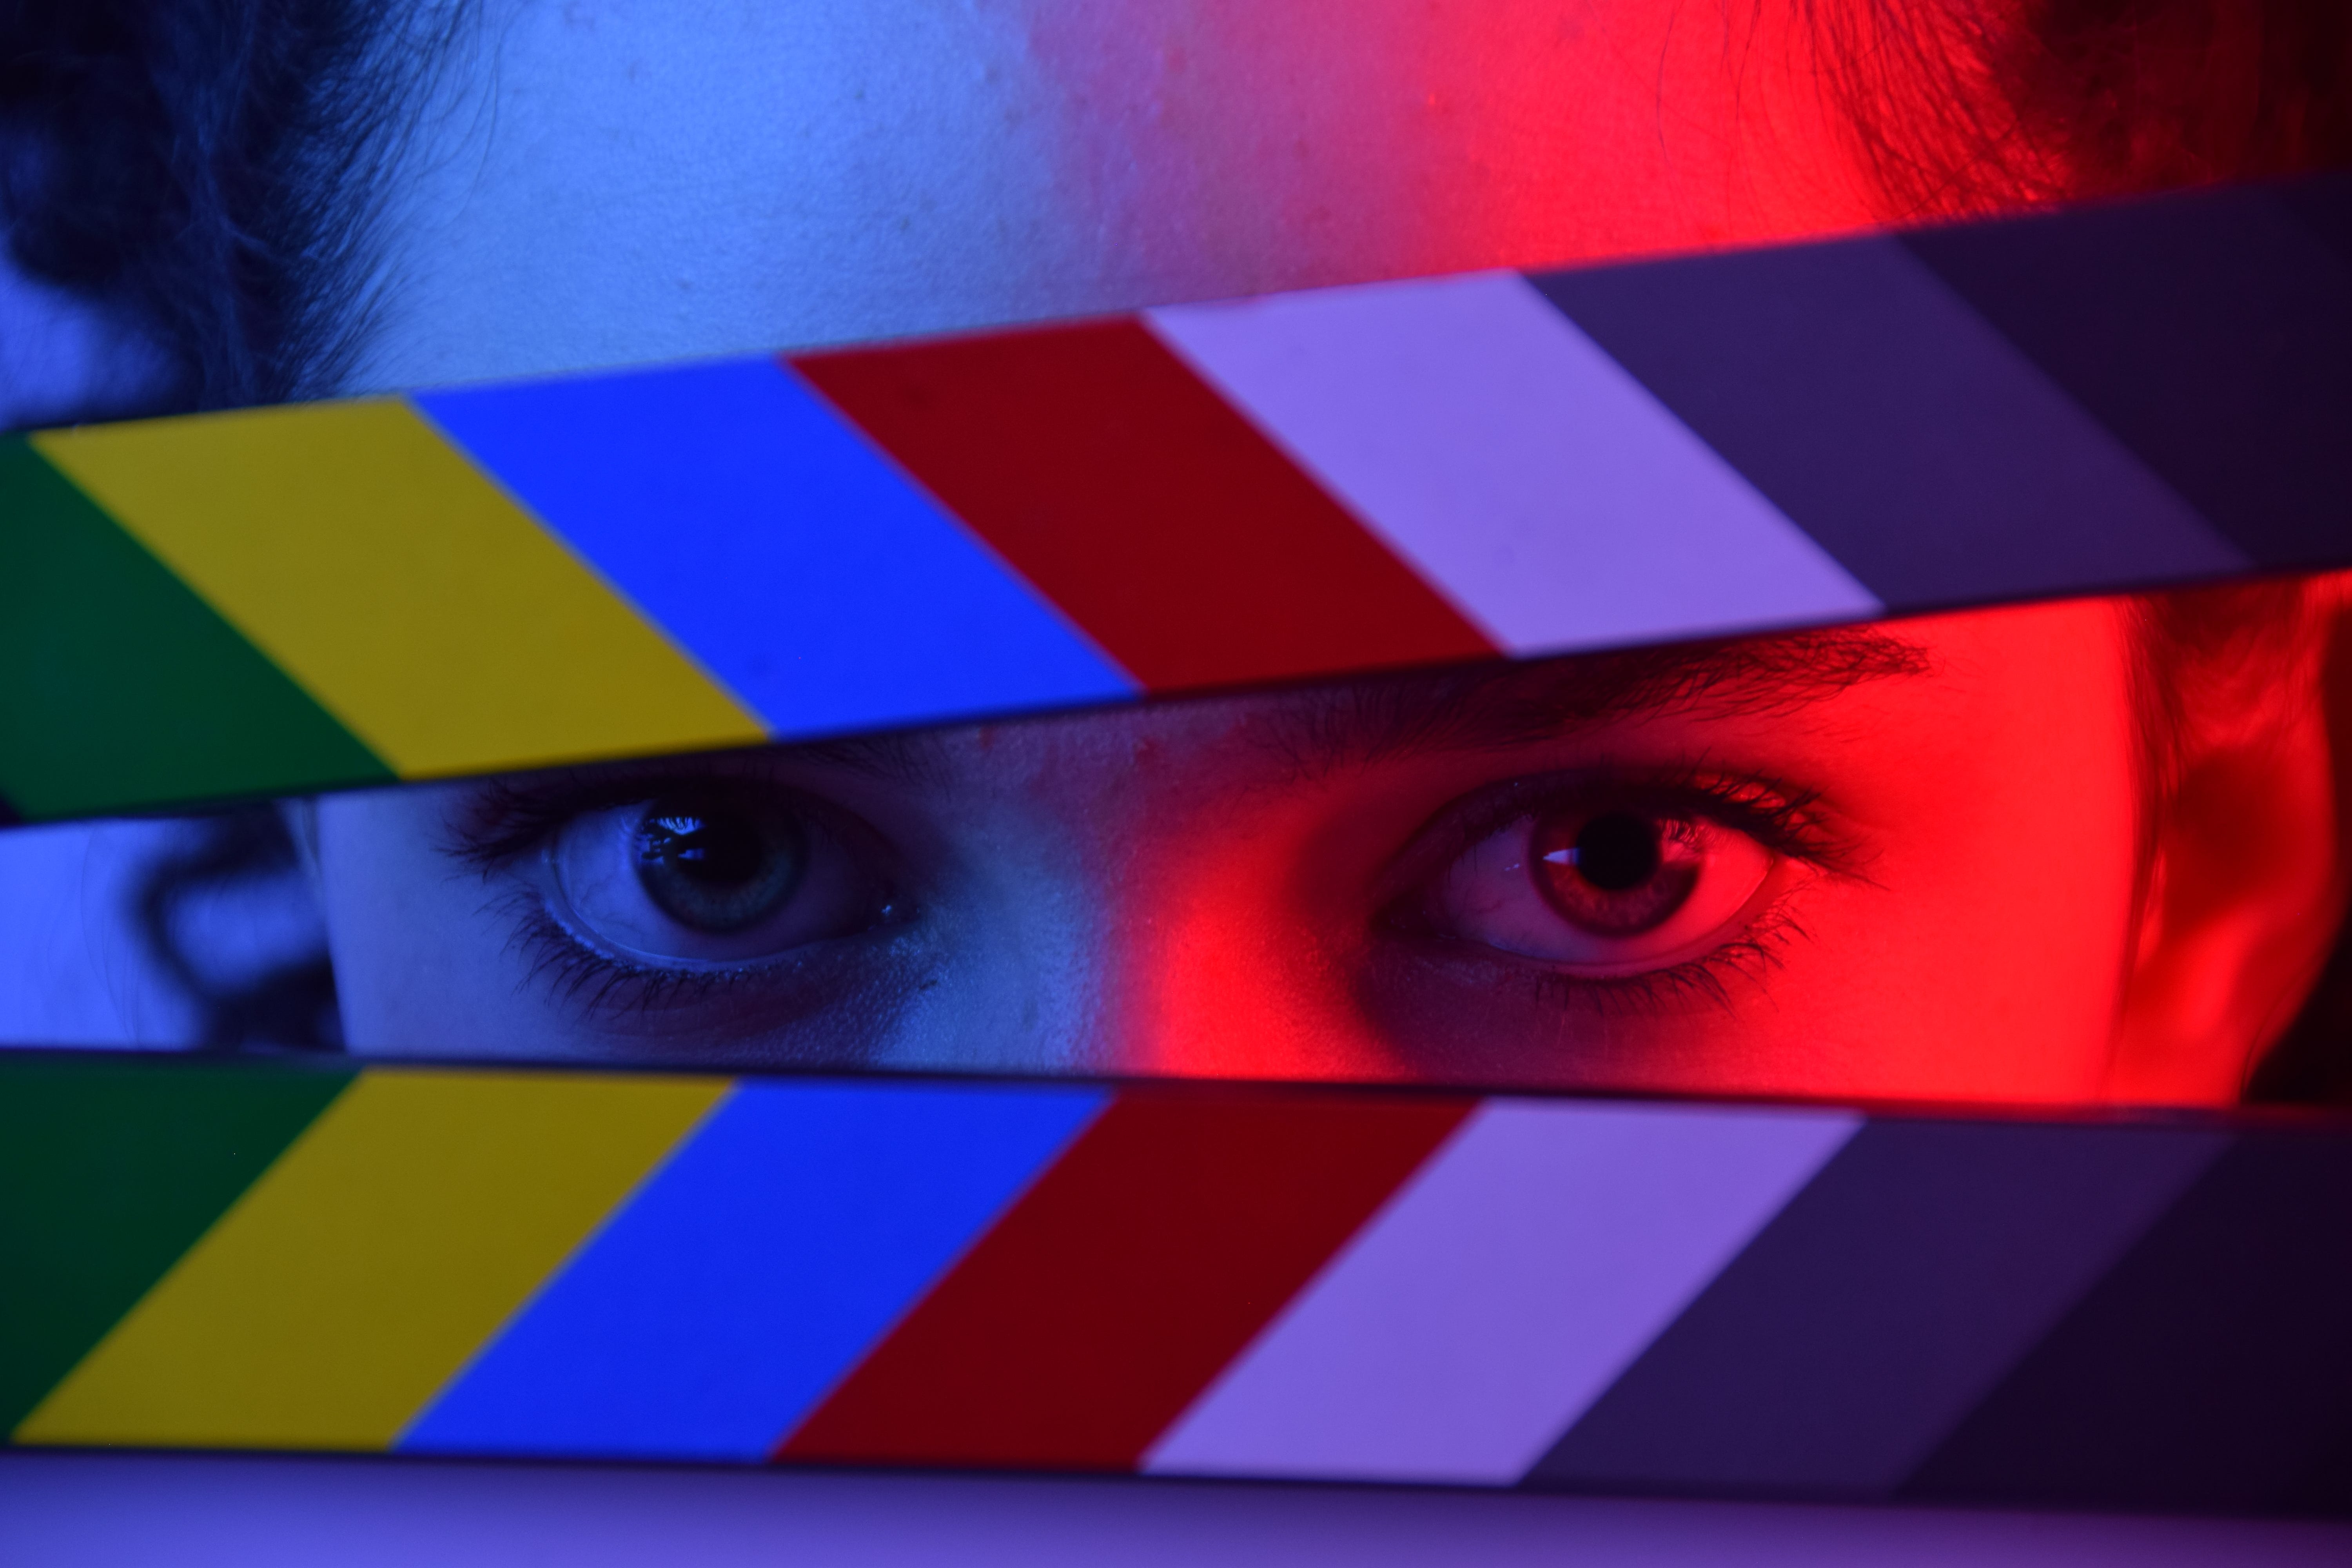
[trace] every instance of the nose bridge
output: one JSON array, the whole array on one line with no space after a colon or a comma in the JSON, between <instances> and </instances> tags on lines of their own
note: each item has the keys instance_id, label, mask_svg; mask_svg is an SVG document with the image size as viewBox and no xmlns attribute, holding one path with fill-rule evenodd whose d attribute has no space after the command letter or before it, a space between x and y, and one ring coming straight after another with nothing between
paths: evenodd
<instances>
[{"instance_id":1,"label":"nose bridge","mask_svg":"<svg viewBox=\"0 0 2352 1568\"><path fill-rule=\"evenodd\" d=\"M1227 755L1231 715L1197 710L1075 720L997 742L1000 768L1019 747L1017 801L1007 809L1021 821L1019 863L993 902L1004 922L992 938L1023 980L1018 1016L1025 1049L1063 1067L1100 1072L1249 1077L1363 1075L1365 1052L1346 1028L1346 986L1290 896L1298 850L1286 814L1244 759Z\"/></svg>"},{"instance_id":2,"label":"nose bridge","mask_svg":"<svg viewBox=\"0 0 2352 1568\"><path fill-rule=\"evenodd\" d=\"M1019 869L994 905L1003 921L992 938L1019 988L1019 1031L1028 1049L1068 1068L1109 1073L1185 1072L1202 1014L1234 1013L1228 948L1241 893L1229 861L1175 803L1154 803L1150 787L1138 784L1110 803L1061 801L1064 810L1037 837L1034 862Z\"/></svg>"},{"instance_id":3,"label":"nose bridge","mask_svg":"<svg viewBox=\"0 0 2352 1568\"><path fill-rule=\"evenodd\" d=\"M1130 846L1120 873L1107 885L1099 966L1103 976L1095 1054L1116 1070L1157 1074L1230 1077L1359 1076L1362 1053L1348 1038L1346 989L1318 932L1307 928L1287 896L1291 873L1286 836L1253 834L1246 826L1202 810L1146 844Z\"/></svg>"},{"instance_id":4,"label":"nose bridge","mask_svg":"<svg viewBox=\"0 0 2352 1568\"><path fill-rule=\"evenodd\" d=\"M1150 923L1165 889L1139 866L1138 847L1156 836L1154 824L1164 821L1151 731L1130 714L1099 714L973 732L969 742L977 758L964 773L955 835L974 879L967 885L969 922L959 929L958 946L978 961L955 1029L959 1059L1023 1069L1112 1072L1139 1069L1130 1052L1132 997L1144 952L1135 932Z\"/></svg>"}]
</instances>

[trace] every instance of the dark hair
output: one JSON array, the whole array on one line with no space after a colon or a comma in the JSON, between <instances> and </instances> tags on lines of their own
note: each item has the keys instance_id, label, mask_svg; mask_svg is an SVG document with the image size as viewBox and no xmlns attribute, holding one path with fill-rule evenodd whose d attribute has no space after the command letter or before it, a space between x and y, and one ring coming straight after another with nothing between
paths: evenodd
<instances>
[{"instance_id":1,"label":"dark hair","mask_svg":"<svg viewBox=\"0 0 2352 1568\"><path fill-rule=\"evenodd\" d=\"M446 53L468 7L458 0L0 0L0 209L11 257L22 272L110 310L154 346L169 371L145 413L267 403L325 391L348 363L370 312L376 219L385 173L433 68Z\"/></svg>"},{"instance_id":2,"label":"dark hair","mask_svg":"<svg viewBox=\"0 0 2352 1568\"><path fill-rule=\"evenodd\" d=\"M2342 0L2005 0L1977 6L1898 0L1799 0L1814 68L1878 188L1884 211L1897 221L1960 216L2352 165L2352 6Z\"/></svg>"},{"instance_id":3,"label":"dark hair","mask_svg":"<svg viewBox=\"0 0 2352 1568\"><path fill-rule=\"evenodd\" d=\"M263 805L183 820L170 843L145 867L132 894L135 930L156 969L194 1010L194 1043L205 1050L337 1050L342 1039L331 963L320 931L299 932L263 954L234 950L251 947L250 932L224 934L222 911L262 902L278 911L303 904L309 874L285 821L275 807Z\"/></svg>"}]
</instances>

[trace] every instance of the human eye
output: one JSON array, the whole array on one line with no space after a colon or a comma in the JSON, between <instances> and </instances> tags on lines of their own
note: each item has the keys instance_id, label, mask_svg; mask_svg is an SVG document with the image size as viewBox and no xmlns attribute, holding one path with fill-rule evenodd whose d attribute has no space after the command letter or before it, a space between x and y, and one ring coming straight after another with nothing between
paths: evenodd
<instances>
[{"instance_id":1,"label":"human eye","mask_svg":"<svg viewBox=\"0 0 2352 1568\"><path fill-rule=\"evenodd\" d=\"M902 923L907 910L878 834L841 808L756 777L638 775L622 772L496 787L482 799L456 847L461 857L514 888L519 932L541 971L598 1010L646 1010L734 988L787 989L816 955L852 938Z\"/></svg>"},{"instance_id":2,"label":"human eye","mask_svg":"<svg viewBox=\"0 0 2352 1568\"><path fill-rule=\"evenodd\" d=\"M579 814L549 837L543 852L548 880L561 919L594 944L633 962L691 969L729 968L866 929L883 913L849 853L803 809L751 793L688 785L648 799Z\"/></svg>"},{"instance_id":3,"label":"human eye","mask_svg":"<svg viewBox=\"0 0 2352 1568\"><path fill-rule=\"evenodd\" d=\"M1832 858L1807 800L1759 782L1678 776L1647 781L1615 778L1519 781L1485 793L1444 816L1433 834L1442 850L1423 857L1431 871L1399 908L1398 922L1417 935L1536 969L1563 981L1622 985L1657 976L1706 977L1726 954L1757 952L1790 887Z\"/></svg>"}]
</instances>

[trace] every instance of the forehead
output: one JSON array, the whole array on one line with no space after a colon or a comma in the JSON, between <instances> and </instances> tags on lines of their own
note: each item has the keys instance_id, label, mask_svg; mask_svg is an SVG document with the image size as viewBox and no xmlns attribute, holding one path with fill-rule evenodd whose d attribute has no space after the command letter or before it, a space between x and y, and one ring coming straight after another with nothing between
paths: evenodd
<instances>
[{"instance_id":1,"label":"forehead","mask_svg":"<svg viewBox=\"0 0 2352 1568\"><path fill-rule=\"evenodd\" d=\"M1742 68L1727 69L1724 17L1673 0L1489 0L1480 6L1433 7L1419 0L1323 0L1273 7L1223 0L1018 0L981 7L908 0L743 5L720 0L494 0L451 66L391 201L388 302L362 382L413 384L904 333L1440 270L1549 263L1848 227L1867 216L1837 145L1787 69L1776 4L1744 12Z\"/></svg>"}]
</instances>

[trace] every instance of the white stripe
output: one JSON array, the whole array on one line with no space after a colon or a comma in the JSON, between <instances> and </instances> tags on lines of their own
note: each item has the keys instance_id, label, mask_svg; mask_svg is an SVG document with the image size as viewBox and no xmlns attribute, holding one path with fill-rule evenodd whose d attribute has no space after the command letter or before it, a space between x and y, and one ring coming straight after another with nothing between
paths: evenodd
<instances>
[{"instance_id":1,"label":"white stripe","mask_svg":"<svg viewBox=\"0 0 2352 1568\"><path fill-rule=\"evenodd\" d=\"M1144 1466L1153 1472L1508 1484L1517 1479L1862 1124L1859 1116L1832 1112L1599 1106L1498 1100L1483 1107L1454 1138L1262 1333L1155 1445Z\"/></svg>"},{"instance_id":2,"label":"white stripe","mask_svg":"<svg viewBox=\"0 0 2352 1568\"><path fill-rule=\"evenodd\" d=\"M1503 646L1515 653L1555 651L1872 616L1885 606L1517 273L1488 273L1147 311L1150 329Z\"/></svg>"}]
</instances>

